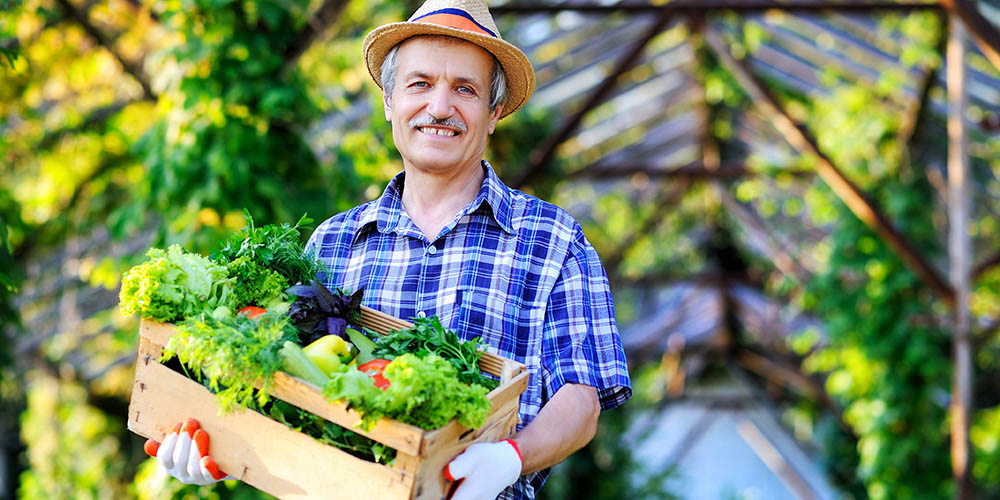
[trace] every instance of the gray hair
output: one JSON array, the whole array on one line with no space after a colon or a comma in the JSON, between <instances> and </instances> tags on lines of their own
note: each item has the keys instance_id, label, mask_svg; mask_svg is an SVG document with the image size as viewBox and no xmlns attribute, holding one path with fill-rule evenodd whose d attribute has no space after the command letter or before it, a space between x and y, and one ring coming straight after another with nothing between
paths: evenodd
<instances>
[{"instance_id":1,"label":"gray hair","mask_svg":"<svg viewBox=\"0 0 1000 500\"><path fill-rule=\"evenodd\" d=\"M493 63L493 67L491 79L489 109L494 112L499 105L506 103L509 93L506 81L506 76L501 65L495 56L490 52ZM391 48L382 62L380 79L386 102L391 102L391 95L394 89L398 70L397 51L404 40ZM444 37L435 35L417 35L421 36L427 36Z\"/></svg>"}]
</instances>

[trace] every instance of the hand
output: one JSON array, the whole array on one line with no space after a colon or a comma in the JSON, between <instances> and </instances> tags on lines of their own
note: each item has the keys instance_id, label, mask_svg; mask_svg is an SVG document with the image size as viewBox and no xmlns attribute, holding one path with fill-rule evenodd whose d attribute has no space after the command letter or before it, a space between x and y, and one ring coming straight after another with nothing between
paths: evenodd
<instances>
[{"instance_id":1,"label":"hand","mask_svg":"<svg viewBox=\"0 0 1000 500\"><path fill-rule=\"evenodd\" d=\"M449 481L459 481L459 485L451 500L491 500L496 498L504 489L512 484L519 478L522 468L522 457L516 444L511 438L503 441L492 443L477 443L470 446L447 465L444 474Z\"/></svg>"},{"instance_id":2,"label":"hand","mask_svg":"<svg viewBox=\"0 0 1000 500\"><path fill-rule=\"evenodd\" d=\"M220 471L213 458L208 454L209 446L209 436L199 425L196 420L189 418L185 422L176 424L172 431L165 437L162 444L150 439L144 444L144 449L149 455L157 458L159 466L169 475L186 484L203 485L212 484L222 480L237 479Z\"/></svg>"}]
</instances>

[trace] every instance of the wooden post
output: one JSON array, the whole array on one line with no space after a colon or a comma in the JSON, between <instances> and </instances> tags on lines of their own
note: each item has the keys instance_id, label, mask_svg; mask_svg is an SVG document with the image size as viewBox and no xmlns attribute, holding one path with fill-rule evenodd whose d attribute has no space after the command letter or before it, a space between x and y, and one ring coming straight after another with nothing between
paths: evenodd
<instances>
[{"instance_id":1,"label":"wooden post","mask_svg":"<svg viewBox=\"0 0 1000 500\"><path fill-rule=\"evenodd\" d=\"M966 97L965 86L966 74L964 61L966 38L965 28L958 16L951 15L946 61L947 68L948 115L947 128L949 140L948 161L949 263L952 286L955 296L953 344L954 368L951 401L951 457L956 486L956 498L962 500L975 498L970 474L972 455L970 451L969 435L970 415L972 407L972 376L971 361L969 296L971 261L971 249L968 229L970 212L969 167L965 121Z\"/></svg>"}]
</instances>

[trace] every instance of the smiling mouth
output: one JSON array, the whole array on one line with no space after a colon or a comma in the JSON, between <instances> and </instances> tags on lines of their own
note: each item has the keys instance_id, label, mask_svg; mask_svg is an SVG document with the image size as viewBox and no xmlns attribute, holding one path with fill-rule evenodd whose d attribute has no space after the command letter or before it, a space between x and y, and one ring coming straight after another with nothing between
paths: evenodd
<instances>
[{"instance_id":1,"label":"smiling mouth","mask_svg":"<svg viewBox=\"0 0 1000 500\"><path fill-rule=\"evenodd\" d=\"M417 127L417 130L423 133L433 135L448 137L453 137L459 135L459 132L453 130L434 127Z\"/></svg>"}]
</instances>

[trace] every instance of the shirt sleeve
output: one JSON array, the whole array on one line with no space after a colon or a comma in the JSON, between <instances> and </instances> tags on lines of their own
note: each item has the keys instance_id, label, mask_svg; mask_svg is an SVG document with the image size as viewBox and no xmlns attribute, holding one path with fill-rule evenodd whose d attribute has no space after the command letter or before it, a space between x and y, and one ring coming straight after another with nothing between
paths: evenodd
<instances>
[{"instance_id":1,"label":"shirt sleeve","mask_svg":"<svg viewBox=\"0 0 1000 500\"><path fill-rule=\"evenodd\" d=\"M597 389L602 410L613 409L628 400L632 392L626 360L615 320L613 302L606 273L595 250L578 229L578 236L573 243L548 299L542 340L541 373L545 391L543 400L548 401L565 383L575 383L593 386Z\"/></svg>"}]
</instances>

